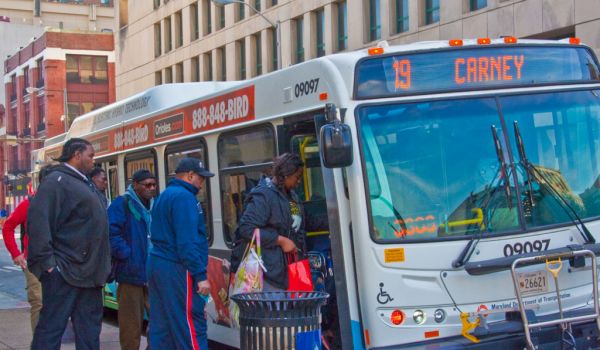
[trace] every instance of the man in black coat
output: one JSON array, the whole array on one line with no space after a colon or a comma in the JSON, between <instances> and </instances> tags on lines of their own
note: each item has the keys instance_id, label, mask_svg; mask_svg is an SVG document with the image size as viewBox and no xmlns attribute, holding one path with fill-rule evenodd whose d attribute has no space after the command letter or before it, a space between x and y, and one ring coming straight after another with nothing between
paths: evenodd
<instances>
[{"instance_id":1,"label":"man in black coat","mask_svg":"<svg viewBox=\"0 0 600 350\"><path fill-rule=\"evenodd\" d=\"M94 150L91 144L84 139L72 138L64 144L61 155L58 159L62 164L54 168L52 173L46 177L31 201L28 213L29 243L28 265L30 270L42 283L42 307L38 324L35 330L31 349L60 349L60 340L70 316L74 325L77 349L99 349L99 337L101 329L103 312L102 289L110 272L110 253L107 215L104 206L87 176L93 167Z\"/></svg>"}]
</instances>

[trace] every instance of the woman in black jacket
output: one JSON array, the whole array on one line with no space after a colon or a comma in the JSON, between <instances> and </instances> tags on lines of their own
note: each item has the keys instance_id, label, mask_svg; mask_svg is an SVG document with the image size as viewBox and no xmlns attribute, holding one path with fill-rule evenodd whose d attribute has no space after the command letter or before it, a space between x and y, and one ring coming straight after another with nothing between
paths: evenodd
<instances>
[{"instance_id":1,"label":"woman in black jacket","mask_svg":"<svg viewBox=\"0 0 600 350\"><path fill-rule=\"evenodd\" d=\"M301 203L293 189L299 185L302 177L304 164L297 154L285 153L274 159L272 178L263 177L257 186L251 190L246 199L245 208L240 220L236 238L240 247L244 247L251 241L254 229L259 227L262 251L262 258L266 271L264 275L264 291L271 291L286 290L288 286L286 253L296 253L301 257L305 250L305 233L303 227L303 211ZM243 254L244 249L235 249L232 261L240 261L242 257L237 255Z\"/></svg>"}]
</instances>

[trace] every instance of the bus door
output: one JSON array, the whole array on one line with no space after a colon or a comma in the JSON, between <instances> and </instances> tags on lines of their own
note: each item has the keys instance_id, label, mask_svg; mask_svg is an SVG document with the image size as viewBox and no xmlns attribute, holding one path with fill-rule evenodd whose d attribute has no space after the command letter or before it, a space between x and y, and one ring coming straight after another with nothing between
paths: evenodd
<instances>
[{"instance_id":1,"label":"bus door","mask_svg":"<svg viewBox=\"0 0 600 350\"><path fill-rule=\"evenodd\" d=\"M301 185L296 188L296 193L301 200L304 212L304 227L306 234L306 244L315 290L330 293L330 299L323 310L322 328L325 341L329 348L338 348L341 343L339 337L339 323L337 315L337 301L335 287L328 214L326 201L324 180L321 165L315 122L310 115L310 117L292 121L278 127L278 154L289 152L299 155L305 165Z\"/></svg>"}]
</instances>

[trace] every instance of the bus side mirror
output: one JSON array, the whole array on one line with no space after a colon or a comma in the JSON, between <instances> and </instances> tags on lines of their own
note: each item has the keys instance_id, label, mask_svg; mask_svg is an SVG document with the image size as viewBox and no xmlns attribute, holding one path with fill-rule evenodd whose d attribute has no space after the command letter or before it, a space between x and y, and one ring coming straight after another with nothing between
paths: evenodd
<instances>
[{"instance_id":1,"label":"bus side mirror","mask_svg":"<svg viewBox=\"0 0 600 350\"><path fill-rule=\"evenodd\" d=\"M330 168L336 168L345 167L351 165L353 161L352 144L351 132L349 126L341 123L336 116L337 111L335 105L331 104L327 104L326 109L326 117L329 123L322 126L320 130L320 138L321 156L325 167Z\"/></svg>"}]
</instances>

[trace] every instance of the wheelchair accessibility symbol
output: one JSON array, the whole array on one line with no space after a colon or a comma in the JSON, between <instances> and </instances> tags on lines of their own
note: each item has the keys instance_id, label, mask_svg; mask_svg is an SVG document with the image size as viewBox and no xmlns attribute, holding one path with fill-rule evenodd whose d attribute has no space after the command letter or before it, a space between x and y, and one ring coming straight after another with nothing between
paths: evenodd
<instances>
[{"instance_id":1,"label":"wheelchair accessibility symbol","mask_svg":"<svg viewBox=\"0 0 600 350\"><path fill-rule=\"evenodd\" d=\"M387 292L383 290L384 284L385 283L380 283L379 285L380 289L379 294L378 292L377 299L378 303L382 304L382 305L392 301L394 300Z\"/></svg>"}]
</instances>

